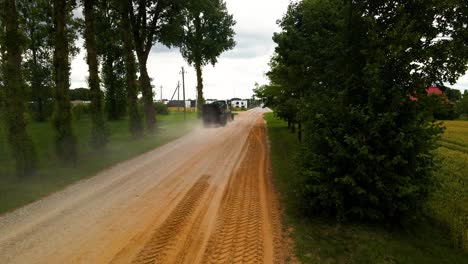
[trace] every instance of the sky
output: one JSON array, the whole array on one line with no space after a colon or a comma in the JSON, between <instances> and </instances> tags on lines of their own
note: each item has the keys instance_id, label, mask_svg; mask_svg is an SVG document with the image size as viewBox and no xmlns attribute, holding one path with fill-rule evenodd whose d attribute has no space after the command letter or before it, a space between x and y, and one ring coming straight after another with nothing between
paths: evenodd
<instances>
[{"instance_id":1,"label":"sky","mask_svg":"<svg viewBox=\"0 0 468 264\"><path fill-rule=\"evenodd\" d=\"M273 33L279 31L276 21L286 12L289 0L227 0L226 2L229 13L233 14L236 24L234 28L236 33L235 40L237 44L235 48L221 55L215 67L208 65L203 68L204 97L208 99L227 99L235 97L250 98L253 94L252 90L256 82L262 84L268 83L265 73L269 70L268 63L273 54L275 45L272 39ZM148 60L148 71L156 92L155 99L160 99L160 86L162 86L163 99L170 99L177 85L178 81L182 82L181 67L183 66L187 72L185 77L186 99L194 99L196 95L196 73L194 68L186 64L178 49L169 49L158 44L153 47ZM84 48L80 48L80 52L73 60L71 66L71 88L87 87L86 79L88 75ZM80 41L81 46L84 41Z\"/></svg>"},{"instance_id":2,"label":"sky","mask_svg":"<svg viewBox=\"0 0 468 264\"><path fill-rule=\"evenodd\" d=\"M273 54L275 45L272 39L273 33L280 30L276 22L283 16L287 9L290 0L226 0L228 12L232 14L237 23L234 28L236 34L235 39L237 44L235 48L221 55L215 67L208 65L203 69L204 95L205 99L227 99L236 97L245 98L250 98L253 93L254 83L265 84L269 83L265 75L269 69L268 62ZM187 65L177 48L169 49L156 43L149 56L148 63L148 71L155 89L155 99L161 99L160 87L162 86L162 95L164 99L171 99L178 82L182 82L181 67L183 66L187 72L185 77L186 99L194 99L196 95L196 73L193 67ZM88 75L88 69L85 59L85 52L82 39L80 53L73 59L71 67L71 88L87 87L86 79ZM450 86L461 90L468 89L468 74L458 80L457 84Z\"/></svg>"}]
</instances>

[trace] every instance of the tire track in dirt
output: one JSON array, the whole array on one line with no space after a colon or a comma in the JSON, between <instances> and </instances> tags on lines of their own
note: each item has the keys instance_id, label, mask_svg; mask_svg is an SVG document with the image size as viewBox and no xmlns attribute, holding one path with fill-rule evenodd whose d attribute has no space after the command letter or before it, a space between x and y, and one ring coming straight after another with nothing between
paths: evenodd
<instances>
[{"instance_id":1,"label":"tire track in dirt","mask_svg":"<svg viewBox=\"0 0 468 264\"><path fill-rule=\"evenodd\" d=\"M209 240L202 263L259 263L263 262L263 253L264 251L262 225L264 220L262 216L262 207L260 203L259 178L255 172L256 162L259 156L259 147L254 134L250 133L248 140L247 154L237 171L232 176L226 189L220 209L218 219L215 230Z\"/></svg>"},{"instance_id":2,"label":"tire track in dirt","mask_svg":"<svg viewBox=\"0 0 468 264\"><path fill-rule=\"evenodd\" d=\"M209 206L209 202L206 202L198 213L191 227L185 240L179 250L173 262L175 264L180 264L189 262L193 262L190 258L190 253L193 252L193 249L199 247L201 243L201 237L197 236L199 235L200 228L205 217ZM205 201L209 201L214 196L214 191L209 193L205 200Z\"/></svg>"},{"instance_id":3,"label":"tire track in dirt","mask_svg":"<svg viewBox=\"0 0 468 264\"><path fill-rule=\"evenodd\" d=\"M154 233L137 256L132 262L133 264L156 263L162 263L169 250L171 250L177 241L178 236L187 223L190 217L197 207L201 199L209 187L209 176L204 175L196 182L164 222Z\"/></svg>"}]
</instances>

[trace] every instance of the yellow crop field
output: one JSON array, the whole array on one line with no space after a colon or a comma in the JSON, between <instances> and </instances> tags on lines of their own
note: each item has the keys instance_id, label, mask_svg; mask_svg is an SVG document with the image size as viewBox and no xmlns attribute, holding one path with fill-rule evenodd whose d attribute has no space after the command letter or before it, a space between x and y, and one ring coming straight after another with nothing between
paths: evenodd
<instances>
[{"instance_id":1,"label":"yellow crop field","mask_svg":"<svg viewBox=\"0 0 468 264\"><path fill-rule=\"evenodd\" d=\"M437 151L438 155L441 160L441 166L436 173L436 178L437 182L436 189L429 201L429 209L436 220L446 228L450 233L456 247L460 248L468 253L468 121L445 121L444 123L446 130L440 141L440 147Z\"/></svg>"}]
</instances>

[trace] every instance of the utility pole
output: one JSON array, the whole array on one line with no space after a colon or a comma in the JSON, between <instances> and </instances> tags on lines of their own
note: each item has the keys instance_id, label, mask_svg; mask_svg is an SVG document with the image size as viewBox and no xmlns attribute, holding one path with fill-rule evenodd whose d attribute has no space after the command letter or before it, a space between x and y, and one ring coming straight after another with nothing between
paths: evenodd
<instances>
[{"instance_id":1,"label":"utility pole","mask_svg":"<svg viewBox=\"0 0 468 264\"><path fill-rule=\"evenodd\" d=\"M198 108L198 90L196 86L195 88L195 95L196 93L195 97L196 95L195 100L195 112L199 111L197 110Z\"/></svg>"},{"instance_id":2,"label":"utility pole","mask_svg":"<svg viewBox=\"0 0 468 264\"><path fill-rule=\"evenodd\" d=\"M163 101L163 96L162 91L163 87L161 84L160 89L160 98L161 104Z\"/></svg>"},{"instance_id":3,"label":"utility pole","mask_svg":"<svg viewBox=\"0 0 468 264\"><path fill-rule=\"evenodd\" d=\"M177 96L178 94L177 100L178 98L177 103L178 101L177 106L177 112L180 112L180 83L178 80L177 91Z\"/></svg>"},{"instance_id":4,"label":"utility pole","mask_svg":"<svg viewBox=\"0 0 468 264\"><path fill-rule=\"evenodd\" d=\"M186 73L183 66L182 67L181 71L182 77L182 81L183 93L184 109L184 120L186 120L186 107L185 90L185 73Z\"/></svg>"}]
</instances>

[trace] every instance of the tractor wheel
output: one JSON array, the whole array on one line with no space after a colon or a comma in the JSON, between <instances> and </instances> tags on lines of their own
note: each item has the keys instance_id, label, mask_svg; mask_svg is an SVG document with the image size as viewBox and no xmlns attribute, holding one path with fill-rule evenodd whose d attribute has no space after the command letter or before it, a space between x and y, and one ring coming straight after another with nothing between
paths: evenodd
<instances>
[{"instance_id":1,"label":"tractor wheel","mask_svg":"<svg viewBox=\"0 0 468 264\"><path fill-rule=\"evenodd\" d=\"M226 115L222 115L221 117L220 115L220 125L224 127L225 125L226 127L227 121L227 117Z\"/></svg>"}]
</instances>

